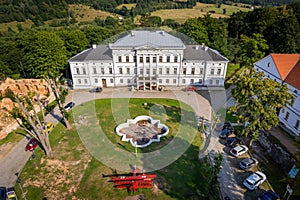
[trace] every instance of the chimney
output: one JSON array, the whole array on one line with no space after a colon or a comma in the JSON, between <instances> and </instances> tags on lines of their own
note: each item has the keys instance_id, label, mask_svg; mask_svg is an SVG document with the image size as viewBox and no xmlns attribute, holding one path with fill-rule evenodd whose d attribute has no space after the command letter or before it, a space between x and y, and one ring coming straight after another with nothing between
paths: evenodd
<instances>
[{"instance_id":1,"label":"chimney","mask_svg":"<svg viewBox=\"0 0 300 200\"><path fill-rule=\"evenodd\" d=\"M205 43L203 43L201 45L203 49L205 47Z\"/></svg>"},{"instance_id":2,"label":"chimney","mask_svg":"<svg viewBox=\"0 0 300 200\"><path fill-rule=\"evenodd\" d=\"M199 49L199 45L196 45L195 48L197 51Z\"/></svg>"},{"instance_id":3,"label":"chimney","mask_svg":"<svg viewBox=\"0 0 300 200\"><path fill-rule=\"evenodd\" d=\"M205 51L209 50L208 49L207 45L206 47L205 45Z\"/></svg>"},{"instance_id":4,"label":"chimney","mask_svg":"<svg viewBox=\"0 0 300 200\"><path fill-rule=\"evenodd\" d=\"M134 37L135 33L134 35L134 31L131 31L131 37Z\"/></svg>"},{"instance_id":5,"label":"chimney","mask_svg":"<svg viewBox=\"0 0 300 200\"><path fill-rule=\"evenodd\" d=\"M96 49L97 45L96 47L96 44L93 44L92 47L92 49Z\"/></svg>"},{"instance_id":6,"label":"chimney","mask_svg":"<svg viewBox=\"0 0 300 200\"><path fill-rule=\"evenodd\" d=\"M165 32L163 31L161 31L162 36L166 35L165 34Z\"/></svg>"}]
</instances>

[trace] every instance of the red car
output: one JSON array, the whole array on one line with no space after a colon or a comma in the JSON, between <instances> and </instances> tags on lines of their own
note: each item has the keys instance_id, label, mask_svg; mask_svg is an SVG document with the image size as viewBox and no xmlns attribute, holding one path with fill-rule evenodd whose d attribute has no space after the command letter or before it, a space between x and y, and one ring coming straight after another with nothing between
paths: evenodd
<instances>
[{"instance_id":1,"label":"red car","mask_svg":"<svg viewBox=\"0 0 300 200\"><path fill-rule=\"evenodd\" d=\"M28 143L25 148L25 151L34 151L38 145L38 141L34 138L32 138Z\"/></svg>"}]
</instances>

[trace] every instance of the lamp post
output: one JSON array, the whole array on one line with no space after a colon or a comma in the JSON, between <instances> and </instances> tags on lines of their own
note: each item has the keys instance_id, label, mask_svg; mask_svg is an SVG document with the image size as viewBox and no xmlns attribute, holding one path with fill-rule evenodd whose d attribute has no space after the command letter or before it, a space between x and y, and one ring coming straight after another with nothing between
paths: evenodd
<instances>
[{"instance_id":1,"label":"lamp post","mask_svg":"<svg viewBox=\"0 0 300 200\"><path fill-rule=\"evenodd\" d=\"M18 183L21 190L23 199L26 200L26 194L25 194L21 184L21 180L19 178L19 173L15 173L15 174L17 177L16 183Z\"/></svg>"}]
</instances>

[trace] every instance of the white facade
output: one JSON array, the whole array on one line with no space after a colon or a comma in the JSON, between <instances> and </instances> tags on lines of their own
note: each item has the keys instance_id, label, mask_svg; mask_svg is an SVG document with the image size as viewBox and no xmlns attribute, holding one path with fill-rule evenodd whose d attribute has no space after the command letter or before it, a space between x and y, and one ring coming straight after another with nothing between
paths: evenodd
<instances>
[{"instance_id":1,"label":"white facade","mask_svg":"<svg viewBox=\"0 0 300 200\"><path fill-rule=\"evenodd\" d=\"M284 83L288 86L290 93L296 96L292 103L292 106L288 105L285 109L281 109L278 115L278 118L280 122L281 127L282 127L294 135L299 136L300 134L300 54L272 54L254 63L254 68L258 71L263 71L266 77L274 80L278 82L283 85Z\"/></svg>"},{"instance_id":2,"label":"white facade","mask_svg":"<svg viewBox=\"0 0 300 200\"><path fill-rule=\"evenodd\" d=\"M132 31L131 33L121 38L113 44L107 45L93 45L93 47L82 52L73 57L69 61L73 82L74 89L91 88L98 86L103 87L116 87L133 86L142 89L158 89L159 86L186 86L190 85L203 86L224 86L224 82L226 73L228 60L216 51L205 46L193 45L184 45L180 39L162 31L151 32L149 31Z\"/></svg>"}]
</instances>

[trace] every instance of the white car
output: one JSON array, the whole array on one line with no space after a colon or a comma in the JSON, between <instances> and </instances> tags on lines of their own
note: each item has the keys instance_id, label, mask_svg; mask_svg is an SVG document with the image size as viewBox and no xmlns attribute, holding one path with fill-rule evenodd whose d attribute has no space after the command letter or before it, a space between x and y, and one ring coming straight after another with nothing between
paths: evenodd
<instances>
[{"instance_id":1,"label":"white car","mask_svg":"<svg viewBox=\"0 0 300 200\"><path fill-rule=\"evenodd\" d=\"M250 190L254 190L261 184L266 180L266 175L259 171L256 172L252 174L247 178L243 181L243 185Z\"/></svg>"},{"instance_id":2,"label":"white car","mask_svg":"<svg viewBox=\"0 0 300 200\"><path fill-rule=\"evenodd\" d=\"M233 148L230 150L230 154L234 156L235 157L237 157L247 152L248 151L248 147L244 145L238 145L240 146L235 146L237 147Z\"/></svg>"}]
</instances>

